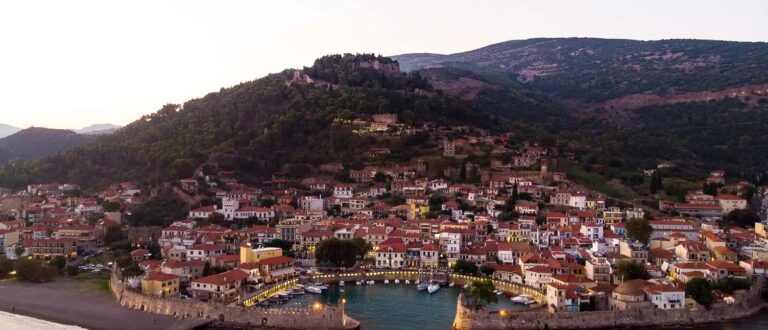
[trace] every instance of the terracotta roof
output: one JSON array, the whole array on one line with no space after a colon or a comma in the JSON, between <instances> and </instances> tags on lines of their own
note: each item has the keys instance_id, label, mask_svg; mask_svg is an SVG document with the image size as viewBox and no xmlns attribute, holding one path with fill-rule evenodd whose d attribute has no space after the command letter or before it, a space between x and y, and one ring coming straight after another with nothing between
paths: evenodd
<instances>
[{"instance_id":1,"label":"terracotta roof","mask_svg":"<svg viewBox=\"0 0 768 330\"><path fill-rule=\"evenodd\" d=\"M267 258L257 262L261 265L276 265L289 264L293 264L293 258L285 256L277 256L275 257Z\"/></svg>"},{"instance_id":2,"label":"terracotta roof","mask_svg":"<svg viewBox=\"0 0 768 330\"><path fill-rule=\"evenodd\" d=\"M166 274L161 272L155 271L148 273L144 279L146 280L153 281L160 281L162 282L174 280L179 278L179 276L171 274Z\"/></svg>"},{"instance_id":3,"label":"terracotta roof","mask_svg":"<svg viewBox=\"0 0 768 330\"><path fill-rule=\"evenodd\" d=\"M634 296L645 296L644 289L647 283L645 280L639 279L627 281L617 287L613 292L623 295Z\"/></svg>"},{"instance_id":4,"label":"terracotta roof","mask_svg":"<svg viewBox=\"0 0 768 330\"><path fill-rule=\"evenodd\" d=\"M213 275L200 278L193 282L208 284L217 285L222 285L235 282L240 281L247 279L249 275L241 270L236 269L225 272Z\"/></svg>"}]
</instances>

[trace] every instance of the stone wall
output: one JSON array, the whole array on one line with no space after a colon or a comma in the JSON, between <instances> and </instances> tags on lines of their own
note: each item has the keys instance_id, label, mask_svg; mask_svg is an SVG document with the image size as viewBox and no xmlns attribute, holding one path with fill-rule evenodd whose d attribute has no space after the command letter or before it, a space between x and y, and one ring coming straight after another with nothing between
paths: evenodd
<instances>
[{"instance_id":1,"label":"stone wall","mask_svg":"<svg viewBox=\"0 0 768 330\"><path fill-rule=\"evenodd\" d=\"M145 295L125 289L122 283L115 275L111 277L110 286L115 299L124 307L148 312L185 318L209 319L248 326L258 326L273 329L305 329L309 328L326 330L355 328L359 326L358 322L345 316L341 307L324 306L316 310L312 308L294 309L268 309L237 307L231 307L195 301L154 297Z\"/></svg>"},{"instance_id":2,"label":"stone wall","mask_svg":"<svg viewBox=\"0 0 768 330\"><path fill-rule=\"evenodd\" d=\"M484 310L474 310L464 306L464 296L460 296L457 302L457 310L453 328L462 330L471 329L515 329L519 330L532 329L585 329L631 327L669 326L719 322L745 317L755 313L766 306L761 294L766 279L760 277L749 291L736 292L734 296L736 301L733 305L718 304L707 310L702 307L692 309L662 310L651 308L626 311L604 311L569 313L562 313L526 312L520 313L510 312L505 315Z\"/></svg>"}]
</instances>

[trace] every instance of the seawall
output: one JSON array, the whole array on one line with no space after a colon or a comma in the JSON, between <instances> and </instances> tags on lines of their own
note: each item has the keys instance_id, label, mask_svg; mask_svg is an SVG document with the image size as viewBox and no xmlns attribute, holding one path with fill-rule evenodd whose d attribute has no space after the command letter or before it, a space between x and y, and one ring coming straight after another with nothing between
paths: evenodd
<instances>
[{"instance_id":1,"label":"seawall","mask_svg":"<svg viewBox=\"0 0 768 330\"><path fill-rule=\"evenodd\" d=\"M110 281L110 288L115 298L122 307L153 313L174 316L180 318L190 318L207 319L250 327L255 327L269 329L305 329L309 328L324 330L351 329L358 328L360 323L344 315L343 307L325 306L318 308L284 309L268 309L236 307L217 305L195 301L154 297L145 295L125 289L123 283L113 275Z\"/></svg>"},{"instance_id":2,"label":"seawall","mask_svg":"<svg viewBox=\"0 0 768 330\"><path fill-rule=\"evenodd\" d=\"M554 313L538 312L508 313L502 314L488 311L471 309L465 306L463 293L457 301L457 309L453 327L458 330L481 329L514 329L518 330L535 329L606 329L624 327L640 327L673 326L719 322L741 318L749 316L767 306L762 297L762 289L765 282L765 278L761 278L748 290L735 292L734 297L736 301L732 304L719 303L713 306L708 310L700 306L692 309L661 310L654 308L620 311L568 312Z\"/></svg>"}]
</instances>

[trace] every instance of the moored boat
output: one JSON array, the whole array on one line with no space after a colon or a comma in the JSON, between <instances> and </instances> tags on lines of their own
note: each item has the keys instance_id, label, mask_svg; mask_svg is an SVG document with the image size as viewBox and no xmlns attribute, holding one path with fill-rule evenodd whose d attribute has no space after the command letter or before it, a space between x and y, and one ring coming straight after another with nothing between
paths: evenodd
<instances>
[{"instance_id":1,"label":"moored boat","mask_svg":"<svg viewBox=\"0 0 768 330\"><path fill-rule=\"evenodd\" d=\"M428 284L427 291L431 294L436 292L440 289L440 285L437 283L433 283L435 282Z\"/></svg>"}]
</instances>

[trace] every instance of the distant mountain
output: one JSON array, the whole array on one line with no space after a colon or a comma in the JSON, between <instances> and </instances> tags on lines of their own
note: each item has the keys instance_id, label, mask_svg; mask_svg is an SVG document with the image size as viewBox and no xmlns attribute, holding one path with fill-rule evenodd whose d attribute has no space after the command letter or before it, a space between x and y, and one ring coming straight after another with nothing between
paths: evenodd
<instances>
[{"instance_id":1,"label":"distant mountain","mask_svg":"<svg viewBox=\"0 0 768 330\"><path fill-rule=\"evenodd\" d=\"M29 160L52 154L72 148L96 140L93 136L78 134L70 130L54 129L35 127L25 129L21 130L0 140L0 163L4 163L15 160Z\"/></svg>"},{"instance_id":2,"label":"distant mountain","mask_svg":"<svg viewBox=\"0 0 768 330\"><path fill-rule=\"evenodd\" d=\"M628 108L664 104L666 99L647 96L673 97L683 95L684 101L695 101L712 99L743 92L747 94L768 93L768 43L700 40L669 40L649 41L585 38L544 38L506 41L470 51L447 55L427 53L406 54L393 56L405 71L442 67L460 68L476 72L504 72L533 91L541 92L563 101L567 105L579 107L584 104L594 104ZM690 95L695 92L715 92L726 90L722 95Z\"/></svg>"},{"instance_id":3,"label":"distant mountain","mask_svg":"<svg viewBox=\"0 0 768 330\"><path fill-rule=\"evenodd\" d=\"M122 127L111 124L94 124L74 131L79 134L96 135L110 134Z\"/></svg>"},{"instance_id":4,"label":"distant mountain","mask_svg":"<svg viewBox=\"0 0 768 330\"><path fill-rule=\"evenodd\" d=\"M22 129L9 125L0 123L0 138L3 138L7 136L15 133L21 130Z\"/></svg>"}]
</instances>

